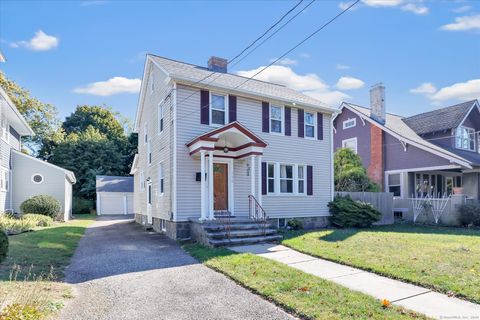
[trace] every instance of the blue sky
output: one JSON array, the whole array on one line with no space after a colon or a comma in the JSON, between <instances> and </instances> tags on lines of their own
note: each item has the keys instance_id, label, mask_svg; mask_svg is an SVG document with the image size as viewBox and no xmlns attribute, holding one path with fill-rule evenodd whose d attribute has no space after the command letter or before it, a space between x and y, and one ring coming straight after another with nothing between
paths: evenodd
<instances>
[{"instance_id":1,"label":"blue sky","mask_svg":"<svg viewBox=\"0 0 480 320\"><path fill-rule=\"evenodd\" d=\"M211 54L231 59L294 5L297 1L201 1L49 1L2 1L0 3L0 47L7 59L0 67L9 77L30 90L34 96L57 107L61 117L67 116L80 104L105 104L133 119L137 105L139 81L142 77L144 60L147 52L204 66ZM382 81L387 89L387 108L389 112L408 115L475 98L480 98L480 1L468 1L362 0L352 11L347 13L276 65L259 75L262 79L279 82L305 92L337 107L342 100L368 106L368 91L371 85ZM287 26L230 71L249 75L286 51L340 11L349 2L317 0ZM299 10L311 1L303 1Z\"/></svg>"}]
</instances>

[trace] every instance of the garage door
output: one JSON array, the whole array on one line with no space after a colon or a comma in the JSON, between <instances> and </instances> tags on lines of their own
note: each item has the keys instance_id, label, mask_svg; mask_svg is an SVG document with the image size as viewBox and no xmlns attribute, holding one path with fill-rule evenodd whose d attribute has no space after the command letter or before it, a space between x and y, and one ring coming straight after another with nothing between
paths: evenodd
<instances>
[{"instance_id":1,"label":"garage door","mask_svg":"<svg viewBox=\"0 0 480 320\"><path fill-rule=\"evenodd\" d=\"M124 214L124 199L123 195L116 196L102 195L101 198L100 205L101 209L100 214L105 215L112 214Z\"/></svg>"}]
</instances>

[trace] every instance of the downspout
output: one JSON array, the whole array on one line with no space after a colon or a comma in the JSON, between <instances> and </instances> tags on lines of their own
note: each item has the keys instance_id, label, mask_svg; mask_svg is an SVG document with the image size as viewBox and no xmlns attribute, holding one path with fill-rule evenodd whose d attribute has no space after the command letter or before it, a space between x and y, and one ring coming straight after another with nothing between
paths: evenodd
<instances>
[{"instance_id":1,"label":"downspout","mask_svg":"<svg viewBox=\"0 0 480 320\"><path fill-rule=\"evenodd\" d=\"M172 166L171 192L172 194L171 198L172 200L171 207L172 212L171 215L171 220L177 221L177 83L173 81L173 88L170 94L171 94L172 113L173 135L172 142L173 140L173 147L172 154L173 156L171 168Z\"/></svg>"},{"instance_id":2,"label":"downspout","mask_svg":"<svg viewBox=\"0 0 480 320\"><path fill-rule=\"evenodd\" d=\"M331 179L330 177L331 183L331 201L335 200L334 199L335 190L334 177L335 172L334 171L334 129L333 131L334 126L335 114L332 114L332 116L330 122L330 151L331 171Z\"/></svg>"}]
</instances>

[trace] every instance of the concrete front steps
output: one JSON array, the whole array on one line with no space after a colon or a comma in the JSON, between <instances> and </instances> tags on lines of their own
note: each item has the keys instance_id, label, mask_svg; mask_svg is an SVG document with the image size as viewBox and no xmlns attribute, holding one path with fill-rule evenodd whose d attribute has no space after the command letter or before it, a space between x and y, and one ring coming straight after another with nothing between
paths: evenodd
<instances>
[{"instance_id":1,"label":"concrete front steps","mask_svg":"<svg viewBox=\"0 0 480 320\"><path fill-rule=\"evenodd\" d=\"M203 244L215 247L253 244L278 241L282 239L282 236L277 234L277 229L271 224L264 224L250 220L246 218L233 218L227 219L223 218L211 221L200 223L196 223L192 226L194 239Z\"/></svg>"}]
</instances>

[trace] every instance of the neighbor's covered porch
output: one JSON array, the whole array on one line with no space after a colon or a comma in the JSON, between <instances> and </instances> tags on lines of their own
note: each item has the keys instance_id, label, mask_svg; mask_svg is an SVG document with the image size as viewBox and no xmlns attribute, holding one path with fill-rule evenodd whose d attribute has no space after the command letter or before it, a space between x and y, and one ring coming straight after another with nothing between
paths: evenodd
<instances>
[{"instance_id":1,"label":"neighbor's covered porch","mask_svg":"<svg viewBox=\"0 0 480 320\"><path fill-rule=\"evenodd\" d=\"M262 201L262 158L264 149L267 145L262 139L240 123L236 121L196 137L187 144L190 156L197 160L199 164L196 180L200 182L200 212L199 221L212 220L216 217L233 216L248 216L248 210L236 210L235 205L235 189L238 188L243 190L248 189L248 194L254 196L257 202L261 205ZM235 165L237 161L245 165L246 172L239 172L238 166ZM245 196L245 204L249 201ZM248 176L247 181L244 176Z\"/></svg>"}]
</instances>

